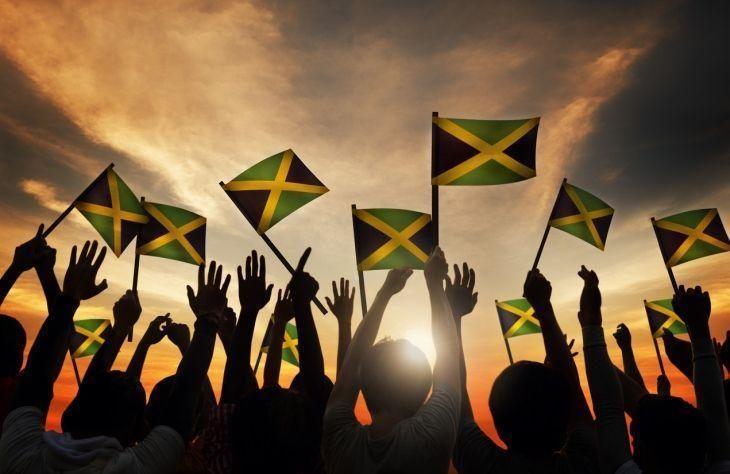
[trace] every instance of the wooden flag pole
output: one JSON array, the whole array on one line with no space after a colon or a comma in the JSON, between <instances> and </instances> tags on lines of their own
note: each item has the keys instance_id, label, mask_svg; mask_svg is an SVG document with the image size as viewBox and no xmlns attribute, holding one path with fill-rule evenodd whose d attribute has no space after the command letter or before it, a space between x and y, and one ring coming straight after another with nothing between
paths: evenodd
<instances>
[{"instance_id":1,"label":"wooden flag pole","mask_svg":"<svg viewBox=\"0 0 730 474\"><path fill-rule=\"evenodd\" d=\"M432 197L431 209L432 229L434 246L439 246L439 186L432 183L431 190L431 199ZM438 118L438 112L432 112L432 138L431 161L431 175L433 178L433 173L437 152L438 154L438 139L436 126L433 122L433 118Z\"/></svg>"},{"instance_id":2,"label":"wooden flag pole","mask_svg":"<svg viewBox=\"0 0 730 474\"><path fill-rule=\"evenodd\" d=\"M559 189L555 202L548 219L545 230L532 267L532 271L536 269L539 263L546 241L548 237L551 226L550 225L550 220L555 210L563 185L567 182L567 178L564 178Z\"/></svg>"},{"instance_id":3,"label":"wooden flag pole","mask_svg":"<svg viewBox=\"0 0 730 474\"><path fill-rule=\"evenodd\" d=\"M75 378L77 382L77 387L80 387L81 383L81 380L79 372L75 358L74 358L70 348L69 349L69 354L71 358L73 368L75 376Z\"/></svg>"},{"instance_id":4,"label":"wooden flag pole","mask_svg":"<svg viewBox=\"0 0 730 474\"><path fill-rule=\"evenodd\" d=\"M138 299L138 293L137 289L138 285L139 267L140 261L140 254L138 248L138 241L135 247L135 253L133 271L132 287L132 291ZM132 342L133 338L133 327L131 327L127 338L128 342ZM143 195L140 199L140 203L144 209L145 198ZM139 240L139 234L136 239ZM140 230L141 233L141 227Z\"/></svg>"},{"instance_id":5,"label":"wooden flag pole","mask_svg":"<svg viewBox=\"0 0 730 474\"><path fill-rule=\"evenodd\" d=\"M284 266L292 275L295 271L295 270L271 240L264 234L258 234ZM238 209L251 224L252 221L237 201L233 199L225 188L225 184L221 181L219 184L226 194L236 206ZM313 302L322 313L326 315L328 311L318 298L315 295Z\"/></svg>"},{"instance_id":6,"label":"wooden flag pole","mask_svg":"<svg viewBox=\"0 0 730 474\"><path fill-rule=\"evenodd\" d=\"M356 265L358 276L360 296L362 315L363 319L367 313L368 309L366 294L365 289L364 277L364 273L359 268L357 255L358 241L357 234L355 230L355 215L356 205L352 203L351 207L352 211L353 229L353 234L355 243L356 255Z\"/></svg>"},{"instance_id":7,"label":"wooden flag pole","mask_svg":"<svg viewBox=\"0 0 730 474\"><path fill-rule=\"evenodd\" d=\"M112 163L106 167L102 173L88 185L54 221L51 225L46 228L43 234L44 238L51 234L51 233L65 218L74 208L77 201L79 197L83 195L94 186L105 173L110 169L114 167L114 163Z\"/></svg>"},{"instance_id":8,"label":"wooden flag pole","mask_svg":"<svg viewBox=\"0 0 730 474\"><path fill-rule=\"evenodd\" d=\"M513 365L514 363L513 357L508 339L503 334L503 337L505 344L509 360L510 365Z\"/></svg>"},{"instance_id":9,"label":"wooden flag pole","mask_svg":"<svg viewBox=\"0 0 730 474\"><path fill-rule=\"evenodd\" d=\"M657 340L654 336L654 334L651 329L651 324L649 320L649 316L647 312L647 320L649 324L651 336L655 350L659 365L661 374L666 376L664 365L658 345ZM645 311L646 313L646 307L647 301L643 299Z\"/></svg>"},{"instance_id":10,"label":"wooden flag pole","mask_svg":"<svg viewBox=\"0 0 730 474\"><path fill-rule=\"evenodd\" d=\"M671 266L667 264L668 258L661 244L660 238L655 224L655 218L651 216L651 222L654 233L658 243L661 254L663 258L664 262L671 284L674 291L676 294L678 291L678 286Z\"/></svg>"}]
</instances>

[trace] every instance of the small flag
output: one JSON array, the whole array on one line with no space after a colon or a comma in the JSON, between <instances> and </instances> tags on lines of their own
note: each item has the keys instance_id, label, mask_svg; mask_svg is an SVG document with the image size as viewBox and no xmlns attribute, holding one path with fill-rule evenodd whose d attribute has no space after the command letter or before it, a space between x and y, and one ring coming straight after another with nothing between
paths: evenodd
<instances>
[{"instance_id":1,"label":"small flag","mask_svg":"<svg viewBox=\"0 0 730 474\"><path fill-rule=\"evenodd\" d=\"M550 226L573 235L593 245L603 251L614 211L608 204L592 194L568 183L564 182L561 187L549 222Z\"/></svg>"},{"instance_id":2,"label":"small flag","mask_svg":"<svg viewBox=\"0 0 730 474\"><path fill-rule=\"evenodd\" d=\"M111 321L106 319L86 319L74 321L74 327L75 331L70 342L70 349L72 357L76 359L93 355L99 350L106 340L111 330Z\"/></svg>"},{"instance_id":3,"label":"small flag","mask_svg":"<svg viewBox=\"0 0 730 474\"><path fill-rule=\"evenodd\" d=\"M730 250L730 242L719 215L717 209L700 209L676 214L653 222L661 250L668 268L699 258L723 252Z\"/></svg>"},{"instance_id":4,"label":"small flag","mask_svg":"<svg viewBox=\"0 0 730 474\"><path fill-rule=\"evenodd\" d=\"M433 117L433 132L436 145L435 156L432 172L432 185L495 185L522 181L536 176L535 156L539 117L519 120L474 120Z\"/></svg>"},{"instance_id":5,"label":"small flag","mask_svg":"<svg viewBox=\"0 0 730 474\"><path fill-rule=\"evenodd\" d=\"M674 311L671 299L665 299L648 302L645 299L644 303L651 331L654 338L659 338L663 336L665 329L674 334L683 334L688 332L685 324Z\"/></svg>"},{"instance_id":6,"label":"small flag","mask_svg":"<svg viewBox=\"0 0 730 474\"><path fill-rule=\"evenodd\" d=\"M291 323L287 323L285 328L284 339L282 346L282 360L291 364L299 368L298 335L296 326ZM272 323L270 322L267 328L263 343L262 344L261 352L268 353L268 349L270 342Z\"/></svg>"},{"instance_id":7,"label":"small flag","mask_svg":"<svg viewBox=\"0 0 730 474\"><path fill-rule=\"evenodd\" d=\"M539 321L534 317L534 310L525 298L497 302L496 304L500 325L505 338L509 338L529 334L540 333L541 329Z\"/></svg>"},{"instance_id":8,"label":"small flag","mask_svg":"<svg viewBox=\"0 0 730 474\"><path fill-rule=\"evenodd\" d=\"M262 234L293 212L329 191L290 148L289 149L265 159L245 171L223 186L227 193L241 209L246 217L259 234Z\"/></svg>"},{"instance_id":9,"label":"small flag","mask_svg":"<svg viewBox=\"0 0 730 474\"><path fill-rule=\"evenodd\" d=\"M95 180L94 184L75 201L74 205L98 232L117 257L121 255L128 245L137 235L141 226L147 222L147 217L139 201L132 191L110 166Z\"/></svg>"},{"instance_id":10,"label":"small flag","mask_svg":"<svg viewBox=\"0 0 730 474\"><path fill-rule=\"evenodd\" d=\"M205 218L187 210L167 205L149 202L144 202L144 208L150 218L149 223L143 227L138 239L138 252L142 255L148 255L171 259L198 265L205 261L205 246L206 222Z\"/></svg>"},{"instance_id":11,"label":"small flag","mask_svg":"<svg viewBox=\"0 0 730 474\"><path fill-rule=\"evenodd\" d=\"M356 255L359 271L399 268L407 268L422 269L433 248L433 242L431 218L429 214L414 211L398 209L377 208L375 209L353 209L353 222L355 238Z\"/></svg>"}]
</instances>

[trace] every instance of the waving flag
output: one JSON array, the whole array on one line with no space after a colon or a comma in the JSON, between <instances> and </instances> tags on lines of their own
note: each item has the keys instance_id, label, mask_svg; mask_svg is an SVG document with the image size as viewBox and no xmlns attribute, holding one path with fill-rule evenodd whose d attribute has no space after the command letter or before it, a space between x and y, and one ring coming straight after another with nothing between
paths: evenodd
<instances>
[{"instance_id":1,"label":"waving flag","mask_svg":"<svg viewBox=\"0 0 730 474\"><path fill-rule=\"evenodd\" d=\"M399 209L378 208L374 209L353 209L353 221L357 262L359 271L399 268L407 268L422 269L433 248L433 241L431 225L431 215L419 212Z\"/></svg>"},{"instance_id":2,"label":"waving flag","mask_svg":"<svg viewBox=\"0 0 730 474\"><path fill-rule=\"evenodd\" d=\"M644 301L645 308L649 322L651 332L654 338L659 338L663 336L665 329L674 334L682 334L687 333L687 328L684 323L674 311L671 299L665 299L648 302Z\"/></svg>"},{"instance_id":3,"label":"waving flag","mask_svg":"<svg viewBox=\"0 0 730 474\"><path fill-rule=\"evenodd\" d=\"M223 186L225 190L259 234L264 233L287 216L306 204L329 191L290 148L289 149L265 159L245 171Z\"/></svg>"},{"instance_id":4,"label":"waving flag","mask_svg":"<svg viewBox=\"0 0 730 474\"><path fill-rule=\"evenodd\" d=\"M608 204L592 194L568 183L564 182L561 187L549 222L550 226L575 236L604 251L607 236L614 211Z\"/></svg>"},{"instance_id":5,"label":"waving flag","mask_svg":"<svg viewBox=\"0 0 730 474\"><path fill-rule=\"evenodd\" d=\"M149 223L144 226L138 239L138 252L142 255L156 256L198 265L205 260L206 219L205 218L187 210L167 205L149 202L144 202L144 208L150 218Z\"/></svg>"},{"instance_id":6,"label":"waving flag","mask_svg":"<svg viewBox=\"0 0 730 474\"><path fill-rule=\"evenodd\" d=\"M70 349L72 357L76 359L93 355L99 350L108 337L111 330L111 321L106 319L87 319L74 321L74 326L75 332L72 337L70 344Z\"/></svg>"},{"instance_id":7,"label":"waving flag","mask_svg":"<svg viewBox=\"0 0 730 474\"><path fill-rule=\"evenodd\" d=\"M534 118L519 120L474 120L433 117L435 153L432 171L432 185L493 185L510 183L525 180L536 176L535 155L539 118Z\"/></svg>"},{"instance_id":8,"label":"waving flag","mask_svg":"<svg viewBox=\"0 0 730 474\"><path fill-rule=\"evenodd\" d=\"M505 338L509 338L529 334L540 333L541 329L539 321L534 317L534 310L526 299L523 298L499 302L495 302L502 331Z\"/></svg>"},{"instance_id":9,"label":"waving flag","mask_svg":"<svg viewBox=\"0 0 730 474\"><path fill-rule=\"evenodd\" d=\"M284 334L284 340L282 346L282 360L291 364L299 368L298 335L296 325L287 322ZM270 322L267 328L263 343L260 351L267 354L270 343L272 323Z\"/></svg>"},{"instance_id":10,"label":"waving flag","mask_svg":"<svg viewBox=\"0 0 730 474\"><path fill-rule=\"evenodd\" d=\"M688 211L653 221L658 241L667 267L672 267L699 258L723 252L730 250L730 242L719 215L717 209L703 209L699 210Z\"/></svg>"},{"instance_id":11,"label":"waving flag","mask_svg":"<svg viewBox=\"0 0 730 474\"><path fill-rule=\"evenodd\" d=\"M117 257L121 255L128 245L137 235L142 225L146 223L148 219L139 201L132 191L110 166L102 174L86 191L77 198L74 205L98 232Z\"/></svg>"}]
</instances>

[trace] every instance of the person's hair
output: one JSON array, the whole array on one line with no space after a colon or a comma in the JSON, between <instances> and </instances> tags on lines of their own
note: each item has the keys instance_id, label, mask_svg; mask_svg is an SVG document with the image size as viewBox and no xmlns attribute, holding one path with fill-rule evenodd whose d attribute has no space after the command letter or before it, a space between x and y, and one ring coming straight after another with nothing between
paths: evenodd
<instances>
[{"instance_id":1,"label":"person's hair","mask_svg":"<svg viewBox=\"0 0 730 474\"><path fill-rule=\"evenodd\" d=\"M62 416L62 429L77 439L87 438L102 435L116 438L124 446L131 446L139 437L139 433L144 431L145 390L137 379L123 372L115 371L95 373L83 382L77 394Z\"/></svg>"},{"instance_id":2,"label":"person's hair","mask_svg":"<svg viewBox=\"0 0 730 474\"><path fill-rule=\"evenodd\" d=\"M413 416L423 404L428 394L432 384L432 375L431 368L423 352L417 347L407 340L390 340L386 339L377 343L365 354L360 367L360 376L361 388L368 410L373 414L386 411L396 413L405 418Z\"/></svg>"},{"instance_id":3,"label":"person's hair","mask_svg":"<svg viewBox=\"0 0 730 474\"><path fill-rule=\"evenodd\" d=\"M150 394L145 410L145 417L148 427L152 428L164 423L164 417L176 378L174 374L159 381L153 388ZM193 437L201 433L207 423L209 410L213 407L208 406L208 399L204 396L205 388L202 388L198 401L197 409L192 434Z\"/></svg>"},{"instance_id":4,"label":"person's hair","mask_svg":"<svg viewBox=\"0 0 730 474\"><path fill-rule=\"evenodd\" d=\"M12 377L17 376L21 369L23 361L23 355L26 344L26 334L24 329L17 319L0 313L0 377Z\"/></svg>"},{"instance_id":5,"label":"person's hair","mask_svg":"<svg viewBox=\"0 0 730 474\"><path fill-rule=\"evenodd\" d=\"M568 423L571 405L571 391L568 383L562 375L554 369L540 363L531 361L520 361L503 370L495 380L489 398L489 406L498 434L509 448L529 455L544 456L561 448L566 440Z\"/></svg>"},{"instance_id":6,"label":"person's hair","mask_svg":"<svg viewBox=\"0 0 730 474\"><path fill-rule=\"evenodd\" d=\"M231 421L233 462L234 472L276 472L299 473L311 472L320 460L319 455L321 420L307 403L306 398L276 385L256 390L247 395L237 404Z\"/></svg>"},{"instance_id":7,"label":"person's hair","mask_svg":"<svg viewBox=\"0 0 730 474\"><path fill-rule=\"evenodd\" d=\"M708 438L706 420L701 412L687 402L677 397L663 397L658 395L648 394L641 398L629 429L633 437L634 459L644 473L649 474L661 473L666 474L690 474L703 472L707 451Z\"/></svg>"}]
</instances>

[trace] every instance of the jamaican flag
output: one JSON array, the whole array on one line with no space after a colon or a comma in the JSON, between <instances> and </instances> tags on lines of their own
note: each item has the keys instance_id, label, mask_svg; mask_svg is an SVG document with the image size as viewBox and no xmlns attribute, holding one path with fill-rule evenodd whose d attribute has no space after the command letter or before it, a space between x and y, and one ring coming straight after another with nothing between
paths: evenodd
<instances>
[{"instance_id":1,"label":"jamaican flag","mask_svg":"<svg viewBox=\"0 0 730 474\"><path fill-rule=\"evenodd\" d=\"M87 319L74 321L74 327L75 331L70 342L70 350L73 358L80 358L94 355L102 346L111 331L111 321L106 319Z\"/></svg>"},{"instance_id":2,"label":"jamaican flag","mask_svg":"<svg viewBox=\"0 0 730 474\"><path fill-rule=\"evenodd\" d=\"M121 255L128 245L137 235L142 225L146 223L148 219L139 201L132 191L110 166L104 171L84 193L77 198L74 205L98 232L117 257Z\"/></svg>"},{"instance_id":3,"label":"jamaican flag","mask_svg":"<svg viewBox=\"0 0 730 474\"><path fill-rule=\"evenodd\" d=\"M682 334L687 333L687 329L684 323L674 311L671 299L665 299L648 302L644 301L645 308L649 322L651 332L654 338L659 338L663 336L665 329L674 334Z\"/></svg>"},{"instance_id":4,"label":"jamaican flag","mask_svg":"<svg viewBox=\"0 0 730 474\"><path fill-rule=\"evenodd\" d=\"M296 325L287 322L284 334L284 340L282 346L282 360L283 360L297 367L299 366L298 335ZM261 352L268 353L268 349L270 344L272 322L270 321L268 326L262 343Z\"/></svg>"},{"instance_id":5,"label":"jamaican flag","mask_svg":"<svg viewBox=\"0 0 730 474\"><path fill-rule=\"evenodd\" d=\"M509 338L529 334L540 333L541 329L539 321L534 316L534 310L526 299L523 298L499 302L495 301L500 324L504 337Z\"/></svg>"},{"instance_id":6,"label":"jamaican flag","mask_svg":"<svg viewBox=\"0 0 730 474\"><path fill-rule=\"evenodd\" d=\"M149 202L144 202L144 208L149 216L149 223L143 227L138 240L138 252L142 255L148 255L171 259L198 265L205 261L205 246L206 222L205 218L187 210L167 205Z\"/></svg>"},{"instance_id":7,"label":"jamaican flag","mask_svg":"<svg viewBox=\"0 0 730 474\"><path fill-rule=\"evenodd\" d=\"M407 268L422 269L433 248L432 228L430 215L414 211L398 209L379 208L373 209L361 209L353 208L353 223L358 271L398 268Z\"/></svg>"},{"instance_id":8,"label":"jamaican flag","mask_svg":"<svg viewBox=\"0 0 730 474\"><path fill-rule=\"evenodd\" d=\"M554 208L549 221L549 225L575 236L602 250L604 250L609 227L614 213L614 209L597 197L583 190L564 181L559 192Z\"/></svg>"},{"instance_id":9,"label":"jamaican flag","mask_svg":"<svg viewBox=\"0 0 730 474\"><path fill-rule=\"evenodd\" d=\"M291 149L289 149L265 159L245 171L223 186L225 191L260 235L290 214L328 191L328 190Z\"/></svg>"},{"instance_id":10,"label":"jamaican flag","mask_svg":"<svg viewBox=\"0 0 730 474\"><path fill-rule=\"evenodd\" d=\"M516 120L474 120L434 117L432 129L435 153L432 169L432 185L493 185L510 183L525 180L536 176L535 155L539 118Z\"/></svg>"},{"instance_id":11,"label":"jamaican flag","mask_svg":"<svg viewBox=\"0 0 730 474\"><path fill-rule=\"evenodd\" d=\"M723 252L730 250L730 242L719 215L717 209L700 209L681 213L653 221L654 227L662 254L668 268L699 258Z\"/></svg>"}]
</instances>

